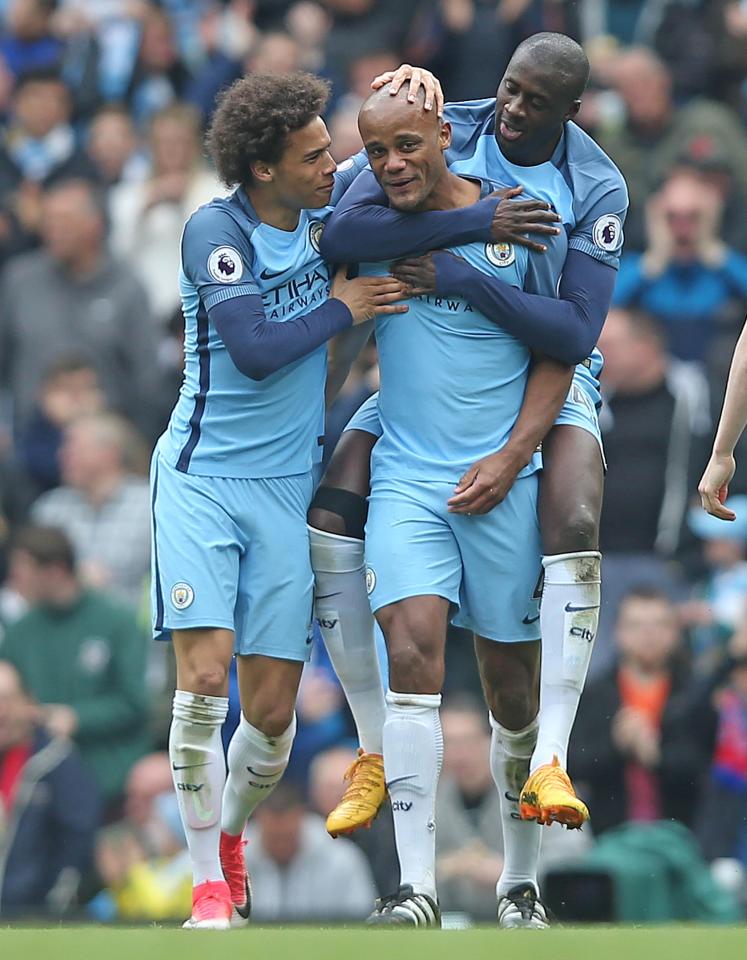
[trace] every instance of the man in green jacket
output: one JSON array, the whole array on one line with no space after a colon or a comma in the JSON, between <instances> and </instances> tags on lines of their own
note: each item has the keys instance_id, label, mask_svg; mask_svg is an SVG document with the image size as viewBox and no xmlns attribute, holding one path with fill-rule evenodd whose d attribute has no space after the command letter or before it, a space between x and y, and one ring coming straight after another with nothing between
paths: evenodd
<instances>
[{"instance_id":1,"label":"man in green jacket","mask_svg":"<svg viewBox=\"0 0 747 960\"><path fill-rule=\"evenodd\" d=\"M146 638L130 612L106 594L84 588L77 576L72 546L63 532L51 527L28 527L18 535L11 552L12 577L31 604L29 611L8 628L0 649L0 657L14 664L39 706L39 719L52 735L72 738L95 776L108 806L114 805L121 793L130 768L149 748L147 733Z\"/></svg>"}]
</instances>

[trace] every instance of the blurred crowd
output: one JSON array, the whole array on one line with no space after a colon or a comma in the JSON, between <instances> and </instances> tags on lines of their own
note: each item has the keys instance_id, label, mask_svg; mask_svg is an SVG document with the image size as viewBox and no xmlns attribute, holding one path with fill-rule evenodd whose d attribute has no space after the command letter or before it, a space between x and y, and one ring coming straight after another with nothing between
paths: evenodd
<instances>
[{"instance_id":1,"label":"blurred crowd","mask_svg":"<svg viewBox=\"0 0 747 960\"><path fill-rule=\"evenodd\" d=\"M739 518L730 526L707 518L695 504L696 483L707 458L731 353L747 310L747 1L738 0L0 0L0 915L88 916L97 920L180 919L189 913L191 882L165 748L174 678L170 650L149 640L149 455L175 401L181 378L183 328L177 283L181 226L193 209L222 191L201 144L218 91L246 72L316 71L334 84L327 120L338 162L360 149L356 115L373 76L405 60L432 68L450 100L490 97L516 43L540 29L565 31L585 44L593 69L579 121L619 165L628 182L631 204L615 303L604 330L603 431L609 469L602 524L604 614L572 745L570 772L592 811L592 829L579 834L545 830L543 872L571 890L573 871L615 829L673 819L685 825L722 888L744 896L747 854L747 472L737 473L731 494ZM369 912L373 898L397 886L390 815L348 840L328 838L321 819L337 802L355 754L351 720L322 645L318 641L300 689L298 734L287 778L259 809L248 834L247 858L255 881L255 914L260 920L359 919ZM447 753L439 803L440 894L445 912L491 920L502 844L487 749L489 734L469 637L455 630L450 638L443 723ZM327 459L350 413L377 387L376 351L366 347L329 411Z\"/></svg>"}]
</instances>

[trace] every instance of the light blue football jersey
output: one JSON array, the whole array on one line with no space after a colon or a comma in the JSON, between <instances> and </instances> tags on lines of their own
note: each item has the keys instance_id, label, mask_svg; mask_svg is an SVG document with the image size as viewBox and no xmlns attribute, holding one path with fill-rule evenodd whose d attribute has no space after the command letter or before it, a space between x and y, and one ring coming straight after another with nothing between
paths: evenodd
<instances>
[{"instance_id":1,"label":"light blue football jersey","mask_svg":"<svg viewBox=\"0 0 747 960\"><path fill-rule=\"evenodd\" d=\"M158 448L161 454L175 469L196 475L243 478L264 478L305 473L321 460L324 429L324 390L327 352L325 345L258 382L239 373L208 315L211 306L234 297L261 294L267 320L281 323L319 307L328 298L331 272L319 252L319 237L324 223L340 196L367 162L359 156L339 167L330 205L317 210L302 210L295 231L282 231L260 221L242 187L225 199L216 199L194 212L183 232L180 286L185 322L185 373L177 403Z\"/></svg>"},{"instance_id":2,"label":"light blue football jersey","mask_svg":"<svg viewBox=\"0 0 747 960\"><path fill-rule=\"evenodd\" d=\"M378 408L383 432L372 454L372 474L378 479L393 478L455 482L473 462L502 448L509 438L523 402L531 355L530 350L461 297L438 297L431 295L409 299L407 314L380 317L375 321L380 373ZM469 262L474 268L521 289L528 274L530 255L526 248L507 244L472 243L451 248L451 252ZM361 274L385 274L386 264L361 264ZM527 475L542 467L537 454L519 476ZM497 188L497 184L484 182L483 195Z\"/></svg>"},{"instance_id":3,"label":"light blue football jersey","mask_svg":"<svg viewBox=\"0 0 747 960\"><path fill-rule=\"evenodd\" d=\"M616 269L623 244L623 225L628 205L628 195L624 179L615 165L599 146L572 121L566 123L560 140L550 160L535 166L515 165L504 156L495 138L495 98L485 100L446 104L445 118L452 126L452 143L446 155L452 172L487 178L508 186L523 185L525 197L533 197L547 201L560 216L565 231L565 243L559 243L531 261L531 274L525 286L526 291L555 297L567 250L578 250ZM587 362L577 367L576 382L580 381L595 404L600 402L598 377L603 365L603 357L596 348Z\"/></svg>"}]
</instances>

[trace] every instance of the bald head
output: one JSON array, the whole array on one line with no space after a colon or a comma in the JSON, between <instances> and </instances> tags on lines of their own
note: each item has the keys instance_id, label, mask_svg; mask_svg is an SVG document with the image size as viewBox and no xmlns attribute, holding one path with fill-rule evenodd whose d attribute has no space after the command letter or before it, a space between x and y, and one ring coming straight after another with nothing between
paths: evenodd
<instances>
[{"instance_id":1,"label":"bald head","mask_svg":"<svg viewBox=\"0 0 747 960\"><path fill-rule=\"evenodd\" d=\"M562 87L565 94L572 100L580 99L589 79L590 67L588 59L581 46L571 38L563 34L551 32L541 32L533 35L521 43L516 49L511 59L509 67L527 63L539 68L553 76L554 82Z\"/></svg>"},{"instance_id":2,"label":"bald head","mask_svg":"<svg viewBox=\"0 0 747 960\"><path fill-rule=\"evenodd\" d=\"M373 172L393 207L402 211L414 211L422 209L435 197L434 192L448 174L444 154L451 141L451 127L437 118L436 111L424 111L424 95L421 90L413 103L408 100L409 89L407 84L393 96L388 85L370 95L362 106L358 120L359 130Z\"/></svg>"},{"instance_id":3,"label":"bald head","mask_svg":"<svg viewBox=\"0 0 747 960\"><path fill-rule=\"evenodd\" d=\"M589 62L581 47L569 37L555 33L538 33L527 39L515 51L500 82L496 95L496 139L504 155L514 163L530 166L548 161L559 141L565 123L575 117L580 107L580 99L589 76Z\"/></svg>"},{"instance_id":4,"label":"bald head","mask_svg":"<svg viewBox=\"0 0 747 960\"><path fill-rule=\"evenodd\" d=\"M436 110L424 111L425 93L423 88L419 86L413 102L408 101L409 91L409 83L403 84L395 95L391 93L391 84L388 83L370 94L361 106L359 116L359 125L362 116L391 116L393 111L397 111L401 116L410 118L417 116L435 123L439 122Z\"/></svg>"}]
</instances>

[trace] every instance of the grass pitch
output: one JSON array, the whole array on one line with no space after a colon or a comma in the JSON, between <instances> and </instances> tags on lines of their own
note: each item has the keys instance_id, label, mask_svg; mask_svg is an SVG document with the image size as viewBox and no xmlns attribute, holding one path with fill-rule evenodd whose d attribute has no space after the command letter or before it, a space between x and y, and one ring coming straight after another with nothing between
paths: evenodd
<instances>
[{"instance_id":1,"label":"grass pitch","mask_svg":"<svg viewBox=\"0 0 747 960\"><path fill-rule=\"evenodd\" d=\"M157 926L125 929L94 927L0 928L0 957L4 960L140 960L219 960L224 957L239 960L394 960L588 960L728 960L747 957L747 926L726 928L676 925L639 928L607 927L566 928L543 931L501 931L485 928L445 931L371 931L347 928L251 928L223 933L193 932Z\"/></svg>"}]
</instances>

